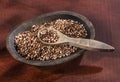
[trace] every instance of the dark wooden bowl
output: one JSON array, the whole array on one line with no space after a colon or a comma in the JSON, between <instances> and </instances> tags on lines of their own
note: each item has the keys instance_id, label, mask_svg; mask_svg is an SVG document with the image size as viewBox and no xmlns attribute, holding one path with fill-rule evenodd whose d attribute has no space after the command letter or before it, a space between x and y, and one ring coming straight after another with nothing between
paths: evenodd
<instances>
[{"instance_id":1,"label":"dark wooden bowl","mask_svg":"<svg viewBox=\"0 0 120 82\"><path fill-rule=\"evenodd\" d=\"M51 60L45 61L31 60L27 60L19 54L17 52L14 46L14 39L17 34L24 31L31 29L31 26L34 24L39 24L39 25L44 23L45 22L50 22L57 19L61 18L62 19L71 19L75 21L77 21L81 23L85 26L85 30L86 29L88 34L87 37L88 38L94 39L95 35L95 31L93 26L91 22L85 17L79 14L73 12L65 11L59 11L51 13L50 13L43 15L37 17L30 20L26 21L19 25L14 28L9 34L6 41L6 45L8 50L13 57L17 60L23 62L27 64L38 66L50 66L60 64L71 60L81 55L81 53L85 51L86 50L81 49L83 50L79 50L67 57L61 58L62 59Z\"/></svg>"}]
</instances>

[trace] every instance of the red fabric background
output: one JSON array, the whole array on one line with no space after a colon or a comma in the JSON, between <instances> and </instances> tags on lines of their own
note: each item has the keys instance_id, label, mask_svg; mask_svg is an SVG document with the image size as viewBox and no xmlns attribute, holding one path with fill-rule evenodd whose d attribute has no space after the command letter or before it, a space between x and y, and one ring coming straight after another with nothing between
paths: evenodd
<instances>
[{"instance_id":1,"label":"red fabric background","mask_svg":"<svg viewBox=\"0 0 120 82\"><path fill-rule=\"evenodd\" d=\"M120 64L119 66L120 60L120 36L119 38L120 32L120 0L0 0L0 82L120 82ZM17 61L10 55L5 46L5 40L8 33L14 26L21 23L26 20L30 19L49 12L57 11L59 10L67 10L82 14L92 21L95 27L96 33L96 40L99 40L107 43L110 44L116 48L117 49L113 52L95 52L89 51L85 52L82 58L80 57L70 62L60 65L52 67L38 67L27 65L23 63Z\"/></svg>"}]
</instances>

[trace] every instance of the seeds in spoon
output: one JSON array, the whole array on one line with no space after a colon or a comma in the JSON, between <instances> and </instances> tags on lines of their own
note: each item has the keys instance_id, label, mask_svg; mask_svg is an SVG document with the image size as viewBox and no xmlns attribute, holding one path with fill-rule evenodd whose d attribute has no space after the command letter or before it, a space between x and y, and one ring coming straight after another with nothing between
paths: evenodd
<instances>
[{"instance_id":1,"label":"seeds in spoon","mask_svg":"<svg viewBox=\"0 0 120 82\"><path fill-rule=\"evenodd\" d=\"M46 29L42 29L39 34L39 37L42 41L50 43L54 43L54 42L58 41L59 37L57 34L57 32L51 29L52 30L48 30L46 27Z\"/></svg>"}]
</instances>

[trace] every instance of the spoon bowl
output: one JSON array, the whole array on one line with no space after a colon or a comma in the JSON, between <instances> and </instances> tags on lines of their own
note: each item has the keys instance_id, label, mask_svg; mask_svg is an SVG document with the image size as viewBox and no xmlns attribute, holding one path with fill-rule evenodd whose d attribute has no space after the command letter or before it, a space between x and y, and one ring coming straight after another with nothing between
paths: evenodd
<instances>
[{"instance_id":1,"label":"spoon bowl","mask_svg":"<svg viewBox=\"0 0 120 82\"><path fill-rule=\"evenodd\" d=\"M45 28L41 29L38 31L38 35L37 35L39 39L42 43L50 45L54 45L58 44L67 43L67 39L68 37L62 33L55 29L50 27L51 28ZM54 32L56 32L56 34L58 37L57 41L53 42L49 42L43 41L40 36L40 34L45 30L51 31L50 30Z\"/></svg>"}]
</instances>

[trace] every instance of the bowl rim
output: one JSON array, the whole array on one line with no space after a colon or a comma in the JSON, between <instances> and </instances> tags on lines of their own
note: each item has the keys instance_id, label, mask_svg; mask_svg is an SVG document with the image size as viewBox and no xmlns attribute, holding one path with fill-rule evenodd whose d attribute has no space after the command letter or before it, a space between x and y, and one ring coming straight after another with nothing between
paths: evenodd
<instances>
[{"instance_id":1,"label":"bowl rim","mask_svg":"<svg viewBox=\"0 0 120 82\"><path fill-rule=\"evenodd\" d=\"M80 14L70 11L55 11L57 12L53 12L41 15L35 18L25 21L19 25L17 25L12 29L11 30L8 34L6 40L6 46L9 52L13 57L14 58L19 61L24 63L36 66L50 66L57 65L62 63L67 62L76 58L82 54L79 53L82 53L86 51L86 50L83 49L81 50L77 53L74 53L77 55L73 55L71 56L70 54L70 57L66 56L69 58L64 57L64 59L63 60L65 61L61 61L60 62L61 58L57 60L60 60L58 61L54 60L42 61L47 63L40 63L40 60L28 60L24 59L26 60L21 59L18 55L17 57L18 54L16 55L12 49L11 49L10 45L10 41L8 40L10 40L10 36L13 31L17 28L20 28L17 26L23 25L21 24L28 23L30 21L31 21L35 19L44 17L58 14L62 14L71 15L83 20L87 25L90 25L87 27L92 28L90 30L91 36L90 34L90 39L94 39L95 37L95 30L93 25L90 20L89 22L89 19L88 19L84 16ZM54 61L56 62L53 62Z\"/></svg>"}]
</instances>

